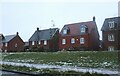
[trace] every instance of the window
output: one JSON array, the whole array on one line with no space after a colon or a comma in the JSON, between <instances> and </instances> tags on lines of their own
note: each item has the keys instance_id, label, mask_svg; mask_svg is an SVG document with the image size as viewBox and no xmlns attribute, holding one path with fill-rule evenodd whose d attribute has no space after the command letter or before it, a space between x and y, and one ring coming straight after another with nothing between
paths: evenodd
<instances>
[{"instance_id":1,"label":"window","mask_svg":"<svg viewBox=\"0 0 120 76\"><path fill-rule=\"evenodd\" d=\"M108 49L108 51L114 51L114 47L113 46L109 46Z\"/></svg>"},{"instance_id":2,"label":"window","mask_svg":"<svg viewBox=\"0 0 120 76\"><path fill-rule=\"evenodd\" d=\"M32 41L32 45L35 45L35 43L36 42Z\"/></svg>"},{"instance_id":3,"label":"window","mask_svg":"<svg viewBox=\"0 0 120 76\"><path fill-rule=\"evenodd\" d=\"M66 40L64 39L62 39L62 43L63 45L66 44Z\"/></svg>"},{"instance_id":4,"label":"window","mask_svg":"<svg viewBox=\"0 0 120 76\"><path fill-rule=\"evenodd\" d=\"M64 27L63 32L63 34L68 34L70 30L69 27Z\"/></svg>"},{"instance_id":5,"label":"window","mask_svg":"<svg viewBox=\"0 0 120 76\"><path fill-rule=\"evenodd\" d=\"M38 44L41 44L41 41L39 41Z\"/></svg>"},{"instance_id":6,"label":"window","mask_svg":"<svg viewBox=\"0 0 120 76\"><path fill-rule=\"evenodd\" d=\"M85 33L87 30L87 26L85 25L80 25L80 33Z\"/></svg>"},{"instance_id":7,"label":"window","mask_svg":"<svg viewBox=\"0 0 120 76\"><path fill-rule=\"evenodd\" d=\"M114 39L114 35L112 34L108 34L108 41L116 41Z\"/></svg>"},{"instance_id":8,"label":"window","mask_svg":"<svg viewBox=\"0 0 120 76\"><path fill-rule=\"evenodd\" d=\"M9 46L8 45L8 43L5 43L5 47Z\"/></svg>"},{"instance_id":9,"label":"window","mask_svg":"<svg viewBox=\"0 0 120 76\"><path fill-rule=\"evenodd\" d=\"M114 21L110 22L108 22L109 26L110 29L114 28Z\"/></svg>"},{"instance_id":10,"label":"window","mask_svg":"<svg viewBox=\"0 0 120 76\"><path fill-rule=\"evenodd\" d=\"M7 49L5 49L5 54L7 51Z\"/></svg>"},{"instance_id":11,"label":"window","mask_svg":"<svg viewBox=\"0 0 120 76\"><path fill-rule=\"evenodd\" d=\"M85 43L85 39L84 38L80 38L80 44L84 44Z\"/></svg>"},{"instance_id":12,"label":"window","mask_svg":"<svg viewBox=\"0 0 120 76\"><path fill-rule=\"evenodd\" d=\"M16 47L19 45L16 43L15 46Z\"/></svg>"},{"instance_id":13,"label":"window","mask_svg":"<svg viewBox=\"0 0 120 76\"><path fill-rule=\"evenodd\" d=\"M81 29L81 33L85 33L85 27L81 27L80 31Z\"/></svg>"},{"instance_id":14,"label":"window","mask_svg":"<svg viewBox=\"0 0 120 76\"><path fill-rule=\"evenodd\" d=\"M44 40L44 45L47 45L47 40Z\"/></svg>"},{"instance_id":15,"label":"window","mask_svg":"<svg viewBox=\"0 0 120 76\"><path fill-rule=\"evenodd\" d=\"M67 34L67 29L64 29L63 32L63 34Z\"/></svg>"},{"instance_id":16,"label":"window","mask_svg":"<svg viewBox=\"0 0 120 76\"><path fill-rule=\"evenodd\" d=\"M73 44L75 43L75 39L73 37L71 40L72 45Z\"/></svg>"}]
</instances>

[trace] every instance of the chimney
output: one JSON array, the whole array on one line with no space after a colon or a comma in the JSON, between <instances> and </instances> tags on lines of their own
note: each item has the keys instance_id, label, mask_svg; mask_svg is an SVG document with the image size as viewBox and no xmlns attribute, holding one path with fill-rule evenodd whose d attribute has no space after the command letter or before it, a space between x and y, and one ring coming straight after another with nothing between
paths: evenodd
<instances>
[{"instance_id":1,"label":"chimney","mask_svg":"<svg viewBox=\"0 0 120 76\"><path fill-rule=\"evenodd\" d=\"M37 26L37 31L39 31L39 28Z\"/></svg>"},{"instance_id":2,"label":"chimney","mask_svg":"<svg viewBox=\"0 0 120 76\"><path fill-rule=\"evenodd\" d=\"M93 21L95 21L95 16L93 16Z\"/></svg>"},{"instance_id":3,"label":"chimney","mask_svg":"<svg viewBox=\"0 0 120 76\"><path fill-rule=\"evenodd\" d=\"M16 35L20 34L18 33L17 31Z\"/></svg>"}]
</instances>

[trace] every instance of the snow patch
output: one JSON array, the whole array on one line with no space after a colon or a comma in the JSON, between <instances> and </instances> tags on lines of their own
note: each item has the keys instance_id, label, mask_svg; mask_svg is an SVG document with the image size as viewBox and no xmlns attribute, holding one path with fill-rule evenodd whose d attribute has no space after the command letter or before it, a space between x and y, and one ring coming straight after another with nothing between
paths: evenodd
<instances>
[{"instance_id":1,"label":"snow patch","mask_svg":"<svg viewBox=\"0 0 120 76\"><path fill-rule=\"evenodd\" d=\"M82 72L86 72L95 73L95 72L103 74L118 74L118 71L114 70L105 69L99 68L101 69L95 68L86 68L80 67L68 66L64 66L54 65L40 64L35 64L23 63L9 62L4 62L6 61L2 62L0 61L1 66L2 64L16 66L22 66L31 67L29 68L33 67L39 69L45 69L43 68L53 69L54 67L54 70L63 71L73 71ZM107 64L106 62L105 64Z\"/></svg>"}]
</instances>

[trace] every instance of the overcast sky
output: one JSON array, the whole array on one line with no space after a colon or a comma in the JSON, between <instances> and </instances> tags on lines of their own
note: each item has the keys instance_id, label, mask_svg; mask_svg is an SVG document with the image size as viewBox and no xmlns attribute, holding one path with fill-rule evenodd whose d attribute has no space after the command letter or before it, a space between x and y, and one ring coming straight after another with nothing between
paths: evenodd
<instances>
[{"instance_id":1,"label":"overcast sky","mask_svg":"<svg viewBox=\"0 0 120 76\"><path fill-rule=\"evenodd\" d=\"M29 39L36 29L38 26L41 30L44 29L53 28L52 26L53 22L50 21L53 20L55 25L55 27L62 29L62 27L66 24L80 22L92 21L92 17L95 16L98 29L100 36L101 39L102 37L101 30L100 30L104 21L105 18L115 17L118 16L118 2L119 0L81 0L43 0L44 1L40 0L1 0L0 5L0 33L2 33L4 35L9 35L16 34L16 32L19 32L19 34L24 41L26 41Z\"/></svg>"}]
</instances>

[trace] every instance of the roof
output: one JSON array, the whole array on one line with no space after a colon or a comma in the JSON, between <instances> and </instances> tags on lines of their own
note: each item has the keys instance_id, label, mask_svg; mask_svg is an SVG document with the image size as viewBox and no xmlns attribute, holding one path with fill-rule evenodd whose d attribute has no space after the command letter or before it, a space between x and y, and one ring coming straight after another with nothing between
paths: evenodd
<instances>
[{"instance_id":1,"label":"roof","mask_svg":"<svg viewBox=\"0 0 120 76\"><path fill-rule=\"evenodd\" d=\"M4 36L4 38L2 42L4 43L7 42L11 41L16 35L6 35L8 36Z\"/></svg>"},{"instance_id":2,"label":"roof","mask_svg":"<svg viewBox=\"0 0 120 76\"><path fill-rule=\"evenodd\" d=\"M4 37L3 34L0 34L0 40L2 41Z\"/></svg>"},{"instance_id":3,"label":"roof","mask_svg":"<svg viewBox=\"0 0 120 76\"><path fill-rule=\"evenodd\" d=\"M36 41L43 40L47 40L51 39L54 35L59 29L57 28L51 28L49 29L41 30L37 29L34 33L29 40L30 41Z\"/></svg>"},{"instance_id":4,"label":"roof","mask_svg":"<svg viewBox=\"0 0 120 76\"><path fill-rule=\"evenodd\" d=\"M114 21L116 23L117 27L116 29L120 30L120 17L113 17L111 18L106 18L104 21L103 25L101 29L103 31L108 31L109 29L108 22Z\"/></svg>"},{"instance_id":5,"label":"roof","mask_svg":"<svg viewBox=\"0 0 120 76\"><path fill-rule=\"evenodd\" d=\"M82 22L69 24L64 25L64 26L61 31L60 34L63 35L64 35L62 32L64 28L68 27L70 30L70 34L68 35L80 35L80 26L81 28L84 24L86 29L87 27L88 29L88 33L89 33L94 29L96 29L97 31L98 32L96 24L96 22L94 21L89 21L87 22Z\"/></svg>"},{"instance_id":6,"label":"roof","mask_svg":"<svg viewBox=\"0 0 120 76\"><path fill-rule=\"evenodd\" d=\"M29 42L25 42L25 45L23 46L29 46Z\"/></svg>"}]
</instances>

